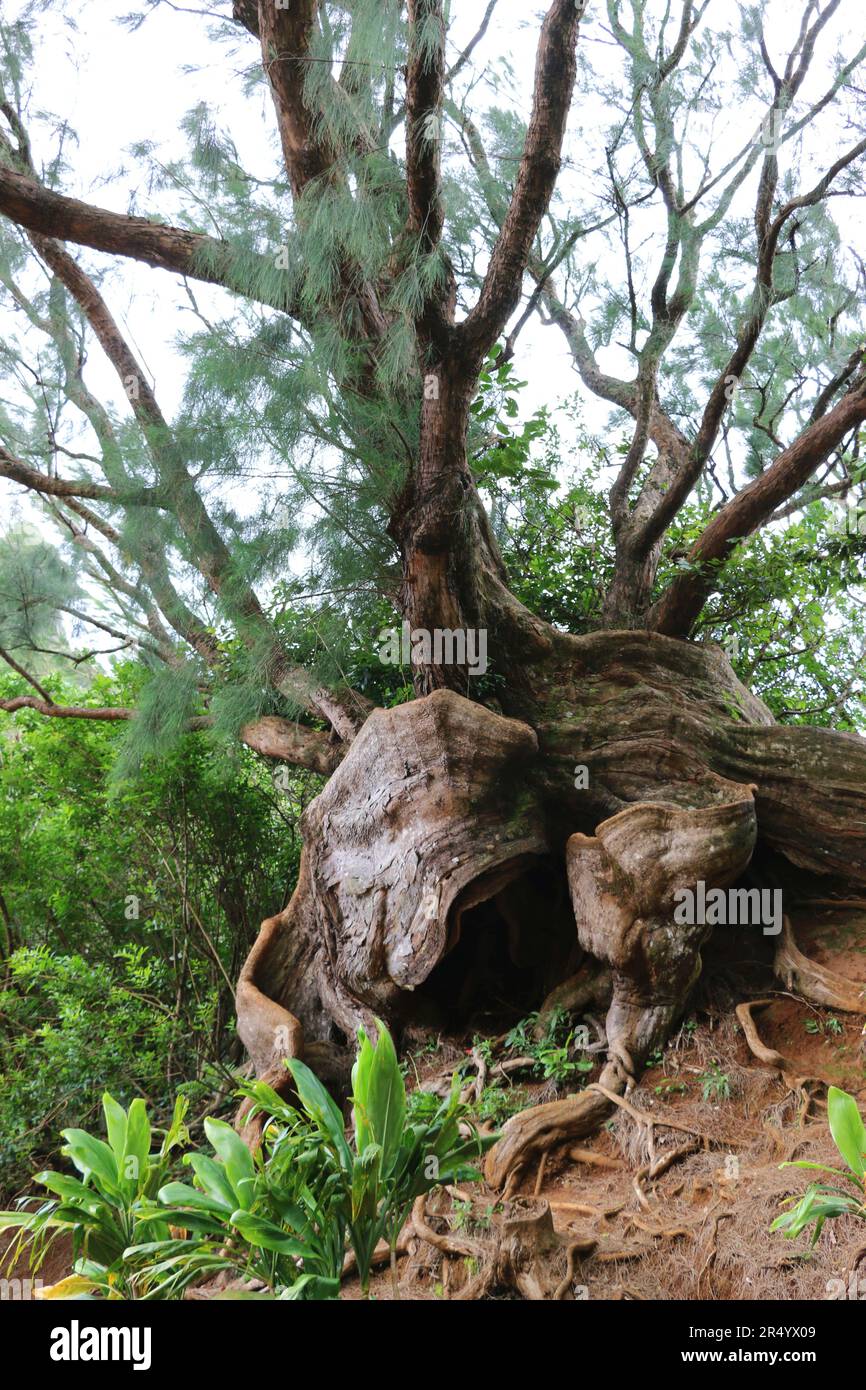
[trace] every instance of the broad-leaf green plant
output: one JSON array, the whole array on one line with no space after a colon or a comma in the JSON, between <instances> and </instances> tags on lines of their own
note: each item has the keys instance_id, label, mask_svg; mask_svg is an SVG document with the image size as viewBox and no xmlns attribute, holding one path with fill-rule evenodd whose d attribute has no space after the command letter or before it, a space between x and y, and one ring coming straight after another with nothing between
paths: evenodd
<instances>
[{"instance_id":1,"label":"broad-leaf green plant","mask_svg":"<svg viewBox=\"0 0 866 1390\"><path fill-rule=\"evenodd\" d=\"M139 1239L159 1188L169 1173L175 1150L187 1143L188 1135L184 1121L188 1103L182 1096L176 1100L172 1121L158 1149L151 1154L152 1129L144 1100L136 1098L126 1111L107 1091L102 1099L106 1128L106 1141L77 1127L63 1130L62 1156L69 1158L80 1176L51 1171L40 1172L34 1179L51 1195L22 1198L16 1210L0 1212L0 1232L19 1231L7 1249L5 1262L9 1268L25 1253L32 1272L37 1273L53 1240L65 1233L72 1237L73 1274L42 1292L43 1298L94 1295L122 1298L135 1298L135 1287L123 1252ZM158 1231L168 1237L168 1224L164 1219Z\"/></svg>"},{"instance_id":2,"label":"broad-leaf green plant","mask_svg":"<svg viewBox=\"0 0 866 1390\"><path fill-rule=\"evenodd\" d=\"M802 1197L791 1196L782 1204L789 1208L772 1222L771 1230L780 1231L789 1239L796 1238L809 1227L813 1227L810 1244L814 1249L826 1220L845 1215L854 1215L866 1219L866 1128L853 1096L832 1086L828 1093L828 1117L831 1133L838 1150L847 1167L843 1169L801 1160L780 1165L820 1171L831 1174L847 1186L833 1185L817 1181L811 1184Z\"/></svg>"}]
</instances>

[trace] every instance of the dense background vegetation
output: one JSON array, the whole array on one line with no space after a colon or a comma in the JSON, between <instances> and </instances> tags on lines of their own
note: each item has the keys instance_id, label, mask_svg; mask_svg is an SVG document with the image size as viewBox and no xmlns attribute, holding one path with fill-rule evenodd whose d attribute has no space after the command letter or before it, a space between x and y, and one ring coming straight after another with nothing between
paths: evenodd
<instances>
[{"instance_id":1,"label":"dense background vegetation","mask_svg":"<svg viewBox=\"0 0 866 1390\"><path fill-rule=\"evenodd\" d=\"M245 749L234 754L190 734L165 757L146 760L135 779L116 777L117 753L124 732L117 725L50 720L25 712L4 727L0 746L0 911L2 915L2 988L0 992L0 1184L13 1190L65 1124L86 1124L106 1086L127 1102L140 1094L161 1111L179 1087L194 1097L208 1095L225 1083L224 1066L239 1059L233 1036L233 980L263 916L280 909L294 883L300 849L297 817L318 783L313 775L286 770L279 778ZM91 694L126 703L143 680L144 671L129 664L110 677L94 677ZM46 679L58 700L65 694L61 678ZM18 684L5 679L4 693Z\"/></svg>"}]
</instances>

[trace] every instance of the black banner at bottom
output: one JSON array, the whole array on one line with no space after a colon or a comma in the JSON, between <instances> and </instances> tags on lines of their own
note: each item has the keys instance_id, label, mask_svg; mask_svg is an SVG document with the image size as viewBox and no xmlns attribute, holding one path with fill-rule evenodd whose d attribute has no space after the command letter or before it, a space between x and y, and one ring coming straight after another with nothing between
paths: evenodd
<instances>
[{"instance_id":1,"label":"black banner at bottom","mask_svg":"<svg viewBox=\"0 0 866 1390\"><path fill-rule=\"evenodd\" d=\"M154 1302L0 1301L0 1331L8 1355L20 1343L31 1371L50 1381L75 1366L82 1370L145 1375L212 1373L290 1366L303 1346L325 1352L322 1376L339 1373L339 1352L344 1347L347 1367L356 1375L365 1338L376 1336L367 1349L382 1373L405 1341L412 1369L443 1375L465 1373L466 1341L454 1342L455 1363L450 1373L443 1360L448 1336L466 1327L461 1317L471 1316L471 1339L488 1374L500 1356L511 1356L527 1332L535 1339L565 1335L578 1341L551 1343L561 1357L566 1345L582 1360L588 1351L605 1358L618 1377L631 1370L666 1373L676 1366L699 1379L707 1369L757 1365L770 1372L801 1366L826 1371L863 1369L866 1352L863 1298L842 1298L825 1302L664 1302L620 1301L561 1303L549 1314L532 1314L527 1305L514 1324L515 1301L471 1303L455 1322L439 1300L421 1306L409 1300L387 1311L384 1304L350 1311L351 1326L345 1327L346 1303ZM423 1348L433 1339L435 1369ZM534 1340L534 1355L544 1351L545 1341ZM303 1358L311 1374L315 1363ZM303 1341L292 1338L295 1326Z\"/></svg>"}]
</instances>

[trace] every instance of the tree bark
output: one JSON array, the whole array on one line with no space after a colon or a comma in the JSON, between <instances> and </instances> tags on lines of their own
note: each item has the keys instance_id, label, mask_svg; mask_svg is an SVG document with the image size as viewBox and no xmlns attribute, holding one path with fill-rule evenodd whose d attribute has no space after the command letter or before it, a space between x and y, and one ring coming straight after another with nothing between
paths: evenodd
<instances>
[{"instance_id":1,"label":"tree bark","mask_svg":"<svg viewBox=\"0 0 866 1390\"><path fill-rule=\"evenodd\" d=\"M419 457L395 506L389 530L401 549L403 575L399 598L401 609L411 628L431 634L438 630L483 632L490 652L497 652L497 665L516 671L526 659L536 660L551 649L548 628L517 600L508 588L505 568L484 507L476 488L466 453L467 419L475 388L475 373L468 374L461 358L448 364L444 362L427 378L434 383L422 405ZM421 695L446 687L468 695L469 679L466 664L435 660L419 664L415 687ZM522 683L512 678L515 689Z\"/></svg>"}]
</instances>

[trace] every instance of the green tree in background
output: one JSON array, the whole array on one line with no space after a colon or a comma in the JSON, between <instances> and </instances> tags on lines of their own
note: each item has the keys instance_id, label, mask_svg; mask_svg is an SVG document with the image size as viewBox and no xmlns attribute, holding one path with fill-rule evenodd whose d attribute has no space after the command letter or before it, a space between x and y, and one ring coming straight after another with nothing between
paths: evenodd
<instances>
[{"instance_id":1,"label":"green tree in background","mask_svg":"<svg viewBox=\"0 0 866 1390\"><path fill-rule=\"evenodd\" d=\"M263 917L287 899L294 885L300 849L298 817L319 783L314 775L287 769L281 779L246 750L232 757L187 734L164 759L148 758L135 779L116 780L118 724L83 721L64 726L31 713L8 726L0 744L0 943L3 952L0 1009L0 1184L14 1184L31 1152L45 1151L58 1127L90 1115L105 1082L129 1099L141 1093L158 1106L169 1106L179 1085L203 1094L232 1084L228 1066L240 1060L233 1027L233 981ZM148 673L130 662L112 678L96 678L90 694L120 703L135 698ZM73 693L56 676L45 680L58 700Z\"/></svg>"}]
</instances>

